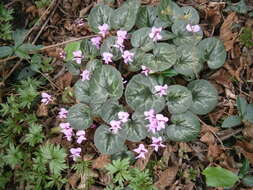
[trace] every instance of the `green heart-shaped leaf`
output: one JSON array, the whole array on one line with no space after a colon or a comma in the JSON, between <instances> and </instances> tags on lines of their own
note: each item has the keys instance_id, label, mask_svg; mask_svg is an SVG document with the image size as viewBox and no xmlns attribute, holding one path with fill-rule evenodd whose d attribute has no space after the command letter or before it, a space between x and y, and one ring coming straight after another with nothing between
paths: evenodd
<instances>
[{"instance_id":1,"label":"green heart-shaped leaf","mask_svg":"<svg viewBox=\"0 0 253 190\"><path fill-rule=\"evenodd\" d=\"M202 53L200 49L198 47L187 45L183 46L180 46L177 48L178 58L176 66L175 64L174 67L175 71L179 73L180 74L187 76L191 76L198 75L198 73L202 70L203 66L201 58L202 57Z\"/></svg>"},{"instance_id":2,"label":"green heart-shaped leaf","mask_svg":"<svg viewBox=\"0 0 253 190\"><path fill-rule=\"evenodd\" d=\"M110 121L115 120L119 120L118 116L118 112L123 111L123 107L120 105L119 104L117 100L109 99L111 100L108 100L102 105L101 110L101 116L102 118L105 122L110 123Z\"/></svg>"},{"instance_id":3,"label":"green heart-shaped leaf","mask_svg":"<svg viewBox=\"0 0 253 190\"><path fill-rule=\"evenodd\" d=\"M165 101L164 97L160 97L154 94L154 89L156 85L159 85L158 81L155 77L151 76L145 76L142 74L138 74L134 76L133 76L131 80L129 82L126 88L125 94L126 100L128 104L132 109L140 111L146 111L152 109L153 109L157 112L159 112L163 109L165 105Z\"/></svg>"},{"instance_id":4,"label":"green heart-shaped leaf","mask_svg":"<svg viewBox=\"0 0 253 190\"><path fill-rule=\"evenodd\" d=\"M188 23L184 21L176 21L172 26L172 31L176 36L173 40L174 44L178 46L183 45L189 44L194 45L196 45L200 42L203 37L203 32L201 28L199 32L188 32L186 29L186 27Z\"/></svg>"},{"instance_id":5,"label":"green heart-shaped leaf","mask_svg":"<svg viewBox=\"0 0 253 190\"><path fill-rule=\"evenodd\" d=\"M124 134L126 139L133 142L138 142L146 138L147 136L147 126L146 128L147 122L143 119L145 118L141 118L135 115L135 112L132 116L132 119L125 124L123 126L122 134Z\"/></svg>"},{"instance_id":6,"label":"green heart-shaped leaf","mask_svg":"<svg viewBox=\"0 0 253 190\"><path fill-rule=\"evenodd\" d=\"M137 16L138 11L140 6L140 2L137 0L128 0L122 5L118 8L119 9L114 10L113 15L111 18L112 27L117 30L118 29L129 31L130 31L135 24L135 23Z\"/></svg>"},{"instance_id":7,"label":"green heart-shaped leaf","mask_svg":"<svg viewBox=\"0 0 253 190\"><path fill-rule=\"evenodd\" d=\"M72 127L75 129L79 130L88 128L92 124L92 120L91 116L90 109L87 105L83 104L80 103L73 106L68 110L68 114L67 119L71 126Z\"/></svg>"},{"instance_id":8,"label":"green heart-shaped leaf","mask_svg":"<svg viewBox=\"0 0 253 190\"><path fill-rule=\"evenodd\" d=\"M88 17L88 21L90 28L91 26L92 31L98 33L99 31L98 27L101 25L106 24L108 24L110 27L110 21L111 17L113 14L113 8L112 10L109 6L101 4L99 4L93 8L92 9Z\"/></svg>"},{"instance_id":9,"label":"green heart-shaped leaf","mask_svg":"<svg viewBox=\"0 0 253 190\"><path fill-rule=\"evenodd\" d=\"M80 102L90 104L101 104L103 103L107 100L111 98L114 99L118 99L122 96L123 92L123 84L121 75L119 71L113 67L109 65L103 65L100 67L96 68L92 75L90 80L88 81L83 81L79 80L74 86L75 92L76 97Z\"/></svg>"},{"instance_id":10,"label":"green heart-shaped leaf","mask_svg":"<svg viewBox=\"0 0 253 190\"><path fill-rule=\"evenodd\" d=\"M138 48L134 48L129 51L133 53L134 53L133 62L131 62L128 66L128 70L132 72L135 72L141 69L141 65L144 65L144 62L143 61L145 56L146 56L145 52L141 50Z\"/></svg>"},{"instance_id":11,"label":"green heart-shaped leaf","mask_svg":"<svg viewBox=\"0 0 253 190\"><path fill-rule=\"evenodd\" d=\"M90 40L86 39L82 40L82 41L80 45L80 47L85 56L87 57L87 56L92 59L92 58L96 58L94 57L99 56L99 50L92 44Z\"/></svg>"},{"instance_id":12,"label":"green heart-shaped leaf","mask_svg":"<svg viewBox=\"0 0 253 190\"><path fill-rule=\"evenodd\" d=\"M153 52L154 55L148 54L146 54L143 58L143 65L147 66L150 69L154 72L164 71L164 70L168 69L174 65L175 63L176 65L177 57L176 46L165 43L159 43L154 47Z\"/></svg>"},{"instance_id":13,"label":"green heart-shaped leaf","mask_svg":"<svg viewBox=\"0 0 253 190\"><path fill-rule=\"evenodd\" d=\"M120 135L116 134L112 134L109 129L109 127L105 125L101 125L96 131L94 137L94 141L95 145L99 151L100 152L104 154L113 154L121 151L124 147L124 143L125 139Z\"/></svg>"},{"instance_id":14,"label":"green heart-shaped leaf","mask_svg":"<svg viewBox=\"0 0 253 190\"><path fill-rule=\"evenodd\" d=\"M182 7L181 10L182 10L184 14L183 18L181 18L183 17L179 18L187 23L192 24L198 24L200 19L199 16L198 11L194 8L190 6L184 6L186 7Z\"/></svg>"},{"instance_id":15,"label":"green heart-shaped leaf","mask_svg":"<svg viewBox=\"0 0 253 190\"><path fill-rule=\"evenodd\" d=\"M220 67L225 63L226 57L226 52L225 48L223 44L219 39L213 37L211 38L207 38L201 41L200 42L198 46L201 48L204 53L204 60L207 61L208 67L212 69L216 69Z\"/></svg>"},{"instance_id":16,"label":"green heart-shaped leaf","mask_svg":"<svg viewBox=\"0 0 253 190\"><path fill-rule=\"evenodd\" d=\"M230 116L225 119L222 124L222 128L229 128L237 126L241 124L242 122L241 118L240 117L236 115L231 115L233 116Z\"/></svg>"},{"instance_id":17,"label":"green heart-shaped leaf","mask_svg":"<svg viewBox=\"0 0 253 190\"><path fill-rule=\"evenodd\" d=\"M101 46L100 50L101 56L104 52L108 52L112 54L113 54L113 55L112 59L115 60L115 61L120 59L121 57L121 52L119 48L117 48L114 46L116 43L117 38L113 36L112 37L108 37L103 43Z\"/></svg>"},{"instance_id":18,"label":"green heart-shaped leaf","mask_svg":"<svg viewBox=\"0 0 253 190\"><path fill-rule=\"evenodd\" d=\"M193 102L192 100L192 96L191 91L189 91L186 87L179 85L173 85L168 87L167 97L166 97L168 109L170 113L175 114L182 113L189 109L189 108Z\"/></svg>"},{"instance_id":19,"label":"green heart-shaped leaf","mask_svg":"<svg viewBox=\"0 0 253 190\"><path fill-rule=\"evenodd\" d=\"M171 0L161 0L159 5L158 8L158 15L162 20L166 22L170 22L171 24L176 20L184 15L183 12L183 11L176 3Z\"/></svg>"},{"instance_id":20,"label":"green heart-shaped leaf","mask_svg":"<svg viewBox=\"0 0 253 190\"><path fill-rule=\"evenodd\" d=\"M157 7L153 6L142 6L144 7L140 7L137 18L139 18L136 21L136 25L138 28L149 27L154 27L152 26L159 27L166 27L171 23L167 23L161 20L158 16L158 11Z\"/></svg>"},{"instance_id":21,"label":"green heart-shaped leaf","mask_svg":"<svg viewBox=\"0 0 253 190\"><path fill-rule=\"evenodd\" d=\"M152 50L154 46L154 44L153 40L149 37L149 33L151 32L151 29L149 28L144 27L144 28L139 29L133 32L131 39L131 43L133 47L138 48L139 48L143 51L146 52Z\"/></svg>"},{"instance_id":22,"label":"green heart-shaped leaf","mask_svg":"<svg viewBox=\"0 0 253 190\"><path fill-rule=\"evenodd\" d=\"M170 125L166 128L166 132L169 140L176 141L190 141L196 139L200 132L200 124L197 116L192 113L188 111L187 112L180 114L172 115L171 120L172 123L174 123Z\"/></svg>"},{"instance_id":23,"label":"green heart-shaped leaf","mask_svg":"<svg viewBox=\"0 0 253 190\"><path fill-rule=\"evenodd\" d=\"M194 113L199 115L203 115L208 113L213 110L216 106L218 102L218 93L214 86L209 82L205 80L196 80L191 82L190 82L187 87L192 93L193 100L193 104L191 105L190 110Z\"/></svg>"}]
</instances>

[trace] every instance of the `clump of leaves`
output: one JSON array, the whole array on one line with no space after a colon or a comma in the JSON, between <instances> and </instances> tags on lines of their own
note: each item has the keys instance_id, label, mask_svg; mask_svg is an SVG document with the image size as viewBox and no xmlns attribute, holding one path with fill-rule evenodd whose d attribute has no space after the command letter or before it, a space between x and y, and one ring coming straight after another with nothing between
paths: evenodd
<instances>
[{"instance_id":1,"label":"clump of leaves","mask_svg":"<svg viewBox=\"0 0 253 190\"><path fill-rule=\"evenodd\" d=\"M246 122L248 122L253 123L253 103L249 104L247 102L245 99L239 96L238 96L236 101L238 113L238 115L233 115L229 116L223 121L222 126L224 128L229 128L233 127L238 126Z\"/></svg>"},{"instance_id":2,"label":"clump of leaves","mask_svg":"<svg viewBox=\"0 0 253 190\"><path fill-rule=\"evenodd\" d=\"M51 2L50 0L36 0L35 3L36 7L39 8L45 8L49 6Z\"/></svg>"},{"instance_id":3,"label":"clump of leaves","mask_svg":"<svg viewBox=\"0 0 253 190\"><path fill-rule=\"evenodd\" d=\"M121 159L113 160L112 163L107 165L106 168L108 172L111 176L113 181L112 180L112 184L107 187L108 190L110 189L111 190L124 189L124 187L126 187L133 190L152 190L156 189L154 187L148 170L141 171L138 169L134 168L130 168L130 162L129 158L124 158L126 159Z\"/></svg>"},{"instance_id":4,"label":"clump of leaves","mask_svg":"<svg viewBox=\"0 0 253 190\"><path fill-rule=\"evenodd\" d=\"M12 13L13 15L13 10L11 9L6 9L2 3L0 3L0 26L1 24L0 33L0 39L7 40L11 40L12 36L11 37L12 31L12 25L11 23L13 19Z\"/></svg>"},{"instance_id":5,"label":"clump of leaves","mask_svg":"<svg viewBox=\"0 0 253 190\"><path fill-rule=\"evenodd\" d=\"M99 34L99 45L87 39L69 44L65 47L66 57L66 66L73 75L78 75L84 70L89 72L91 78L78 80L74 86L75 95L78 103L70 107L67 120L74 129L87 129L92 123L94 118L99 118L100 125L96 130L94 138L95 145L101 153L114 154L120 152L123 148L126 140L138 142L148 137L161 136L163 140L184 141L191 141L198 137L200 130L200 124L197 115L205 115L214 109L218 102L218 93L212 84L206 80L194 80L202 70L205 63L211 69L218 69L225 63L226 53L223 43L216 37L203 39L203 32L199 24L200 19L197 10L190 6L180 7L172 1L162 0L158 6L152 6L148 5L142 6L138 0L128 0L115 10L104 4L98 4L91 10L87 20L92 31ZM166 109L168 109L171 115L170 123L166 123L165 128L154 134L148 128L148 122L144 115L145 111L153 110L157 115ZM130 118L118 132L112 132L110 122L118 119L118 112L124 112L129 109ZM123 50L117 47L119 39L114 34L122 31L128 33ZM186 87L167 79L179 75L190 81ZM156 87L166 86L167 90L160 96L156 92ZM101 58L107 63L105 55L109 55L113 65L103 65ZM125 53L133 56L128 64L125 58ZM155 40L152 36L156 35L153 30L160 30L159 36ZM108 31L102 31L100 27L107 27ZM131 73L126 78L124 73ZM127 84L122 83L126 80Z\"/></svg>"},{"instance_id":6,"label":"clump of leaves","mask_svg":"<svg viewBox=\"0 0 253 190\"><path fill-rule=\"evenodd\" d=\"M247 47L249 48L253 47L253 33L251 28L243 28L242 33L241 33L239 38L241 43Z\"/></svg>"}]
</instances>

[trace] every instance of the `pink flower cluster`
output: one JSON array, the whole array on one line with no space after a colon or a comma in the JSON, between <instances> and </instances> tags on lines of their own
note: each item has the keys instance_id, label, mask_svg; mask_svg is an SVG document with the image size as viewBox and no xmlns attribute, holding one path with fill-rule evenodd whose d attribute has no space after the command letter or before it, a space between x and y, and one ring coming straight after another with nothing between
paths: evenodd
<instances>
[{"instance_id":1,"label":"pink flower cluster","mask_svg":"<svg viewBox=\"0 0 253 190\"><path fill-rule=\"evenodd\" d=\"M43 92L41 94L42 97L41 102L45 104L45 105L49 104L52 100L52 96L47 93Z\"/></svg>"},{"instance_id":2,"label":"pink flower cluster","mask_svg":"<svg viewBox=\"0 0 253 190\"><path fill-rule=\"evenodd\" d=\"M104 39L105 37L109 32L109 25L108 24L104 24L99 26L98 25L99 33L100 34L101 34Z\"/></svg>"},{"instance_id":3,"label":"pink flower cluster","mask_svg":"<svg viewBox=\"0 0 253 190\"><path fill-rule=\"evenodd\" d=\"M84 57L82 54L82 51L80 50L75 50L77 51L73 51L73 59L71 59L77 63L77 64L81 64L81 62Z\"/></svg>"},{"instance_id":4,"label":"pink flower cluster","mask_svg":"<svg viewBox=\"0 0 253 190\"><path fill-rule=\"evenodd\" d=\"M60 112L58 113L58 117L61 119L66 119L67 117L68 111L64 108L60 108Z\"/></svg>"},{"instance_id":5,"label":"pink flower cluster","mask_svg":"<svg viewBox=\"0 0 253 190\"><path fill-rule=\"evenodd\" d=\"M134 53L127 50L123 52L122 58L124 59L124 63L127 64L128 64L132 62L133 62Z\"/></svg>"},{"instance_id":6,"label":"pink flower cluster","mask_svg":"<svg viewBox=\"0 0 253 190\"><path fill-rule=\"evenodd\" d=\"M155 138L157 137L152 137L152 144L150 146L154 147L154 150L157 152L160 146L161 147L165 147L164 143L163 145L162 142L162 137L159 137Z\"/></svg>"},{"instance_id":7,"label":"pink flower cluster","mask_svg":"<svg viewBox=\"0 0 253 190\"><path fill-rule=\"evenodd\" d=\"M136 159L141 158L145 158L145 153L149 152L148 151L143 144L141 144L137 147L139 148L134 149L133 151L139 154L138 155L136 158Z\"/></svg>"},{"instance_id":8,"label":"pink flower cluster","mask_svg":"<svg viewBox=\"0 0 253 190\"><path fill-rule=\"evenodd\" d=\"M125 47L124 44L124 40L128 39L127 38L127 31L119 30L117 32L117 36L116 45L115 43L114 47L119 48L122 53Z\"/></svg>"},{"instance_id":9,"label":"pink flower cluster","mask_svg":"<svg viewBox=\"0 0 253 190\"><path fill-rule=\"evenodd\" d=\"M104 52L102 55L103 59L107 65L108 64L111 62L112 62L112 60L113 54L112 54L108 52Z\"/></svg>"},{"instance_id":10,"label":"pink flower cluster","mask_svg":"<svg viewBox=\"0 0 253 190\"><path fill-rule=\"evenodd\" d=\"M117 121L118 120L114 120L110 121L110 123L111 127L109 128L113 134L117 134L119 130L120 128L121 130L121 125L124 123L128 122L129 118L129 114L126 112L119 112L118 115L119 120Z\"/></svg>"},{"instance_id":11,"label":"pink flower cluster","mask_svg":"<svg viewBox=\"0 0 253 190\"><path fill-rule=\"evenodd\" d=\"M65 138L69 141L71 141L73 136L74 136L73 127L72 129L69 123L60 123L61 132L65 135ZM76 132L77 142L79 144L81 144L85 139L86 141L85 132L84 130L79 130Z\"/></svg>"},{"instance_id":12,"label":"pink flower cluster","mask_svg":"<svg viewBox=\"0 0 253 190\"><path fill-rule=\"evenodd\" d=\"M154 134L159 131L165 128L165 125L167 121L168 123L168 118L164 116L161 114L155 114L154 110L152 109L148 110L150 111L145 111L144 114L146 117L144 117L146 118L144 119L149 121L149 124L147 125L148 129L148 131L150 131Z\"/></svg>"},{"instance_id":13,"label":"pink flower cluster","mask_svg":"<svg viewBox=\"0 0 253 190\"><path fill-rule=\"evenodd\" d=\"M102 39L99 35L98 37L95 37L91 38L91 43L98 49L99 49L102 41Z\"/></svg>"},{"instance_id":14,"label":"pink flower cluster","mask_svg":"<svg viewBox=\"0 0 253 190\"><path fill-rule=\"evenodd\" d=\"M160 85L155 86L155 94L159 95L161 97L167 94L168 85L167 87L166 83L164 86Z\"/></svg>"},{"instance_id":15,"label":"pink flower cluster","mask_svg":"<svg viewBox=\"0 0 253 190\"><path fill-rule=\"evenodd\" d=\"M162 27L156 28L157 27L152 27L150 34L149 32L149 36L153 41L157 41L162 39L161 33L162 29Z\"/></svg>"},{"instance_id":16,"label":"pink flower cluster","mask_svg":"<svg viewBox=\"0 0 253 190\"><path fill-rule=\"evenodd\" d=\"M82 70L84 71L80 74L81 78L82 81L89 80L90 80L90 71L86 70Z\"/></svg>"},{"instance_id":17,"label":"pink flower cluster","mask_svg":"<svg viewBox=\"0 0 253 190\"><path fill-rule=\"evenodd\" d=\"M201 29L199 25L195 25L187 24L186 26L186 30L189 32L195 33L200 31L200 29Z\"/></svg>"}]
</instances>

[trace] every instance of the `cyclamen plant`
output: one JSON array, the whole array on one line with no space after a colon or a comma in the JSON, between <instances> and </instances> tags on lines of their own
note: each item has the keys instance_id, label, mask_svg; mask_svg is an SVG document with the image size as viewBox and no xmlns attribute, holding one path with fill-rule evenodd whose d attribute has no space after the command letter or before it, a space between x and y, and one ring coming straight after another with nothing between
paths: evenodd
<instances>
[{"instance_id":1,"label":"cyclamen plant","mask_svg":"<svg viewBox=\"0 0 253 190\"><path fill-rule=\"evenodd\" d=\"M117 153L126 148L125 141L139 142L148 137L153 141L151 145L156 151L166 145L162 144L169 140L174 141L191 141L198 137L200 130L200 123L197 115L205 115L214 109L218 101L218 93L212 84L206 80L201 79L196 80L206 64L211 69L217 69L225 63L226 53L223 43L218 39L214 37L203 39L203 32L199 23L199 15L196 9L190 6L180 7L171 0L162 0L158 6L141 6L139 0L128 0L115 10L104 4L98 4L91 11L88 17L88 23L91 29L97 36L89 40L87 39L69 44L65 48L65 55L66 66L73 75L79 75L80 79L74 85L75 96L78 103L69 108L67 112L63 110L58 114L64 119L67 113L67 123L61 125L62 131L68 140L72 140L73 134L73 129L83 131L78 134L83 134L82 138L77 134L80 143L84 140L85 129L91 127L95 118L99 118L100 123L95 132L94 139L95 145L100 152L107 154ZM176 75L180 75L190 82L186 87L169 80ZM142 143L132 151L138 153L137 158L145 158L146 148ZM81 150L74 147L71 151L72 156L75 160L80 156Z\"/></svg>"}]
</instances>

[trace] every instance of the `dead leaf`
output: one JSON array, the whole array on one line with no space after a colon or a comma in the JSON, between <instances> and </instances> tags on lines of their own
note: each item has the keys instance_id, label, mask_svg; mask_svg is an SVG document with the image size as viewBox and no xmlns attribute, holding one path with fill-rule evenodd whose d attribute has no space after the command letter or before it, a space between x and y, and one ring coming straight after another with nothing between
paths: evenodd
<instances>
[{"instance_id":1,"label":"dead leaf","mask_svg":"<svg viewBox=\"0 0 253 190\"><path fill-rule=\"evenodd\" d=\"M110 157L110 156L103 154L101 155L93 161L92 166L93 169L101 169L105 168L105 166L109 164L111 162Z\"/></svg>"},{"instance_id":2,"label":"dead leaf","mask_svg":"<svg viewBox=\"0 0 253 190\"><path fill-rule=\"evenodd\" d=\"M70 184L72 188L76 188L77 186L78 180L79 182L80 176L76 173L72 174L68 179L68 183Z\"/></svg>"},{"instance_id":3,"label":"dead leaf","mask_svg":"<svg viewBox=\"0 0 253 190\"><path fill-rule=\"evenodd\" d=\"M168 168L160 174L159 179L155 184L154 184L157 189L159 190L163 190L167 187L173 184L174 181L178 171L178 166L173 166Z\"/></svg>"},{"instance_id":4,"label":"dead leaf","mask_svg":"<svg viewBox=\"0 0 253 190\"><path fill-rule=\"evenodd\" d=\"M212 144L214 144L216 142L215 139L214 135L210 132L206 132L200 139L200 141L205 143L209 145Z\"/></svg>"},{"instance_id":5,"label":"dead leaf","mask_svg":"<svg viewBox=\"0 0 253 190\"><path fill-rule=\"evenodd\" d=\"M41 104L40 104L36 112L36 115L39 117L44 117L48 116L48 106L43 103Z\"/></svg>"},{"instance_id":6,"label":"dead leaf","mask_svg":"<svg viewBox=\"0 0 253 190\"><path fill-rule=\"evenodd\" d=\"M215 161L218 157L219 159L220 154L224 151L216 144L212 144L214 145L210 144L208 148L208 152L207 157L210 158L214 159Z\"/></svg>"},{"instance_id":7,"label":"dead leaf","mask_svg":"<svg viewBox=\"0 0 253 190\"><path fill-rule=\"evenodd\" d=\"M143 158L137 160L134 166L136 168L141 169L139 170L143 170L145 169L147 164L148 164L150 157L152 154L154 150L152 147L148 147L147 151L148 149L148 151L145 155L145 159L141 159Z\"/></svg>"},{"instance_id":8,"label":"dead leaf","mask_svg":"<svg viewBox=\"0 0 253 190\"><path fill-rule=\"evenodd\" d=\"M57 79L56 84L61 90L64 90L65 88L70 86L72 81L72 74L69 72L66 73Z\"/></svg>"},{"instance_id":9,"label":"dead leaf","mask_svg":"<svg viewBox=\"0 0 253 190\"><path fill-rule=\"evenodd\" d=\"M218 83L219 84L220 84L226 88L230 88L234 85L232 85L232 79L231 81L232 76L230 75L228 71L222 68L218 70L218 71L211 75L210 79L211 79Z\"/></svg>"},{"instance_id":10,"label":"dead leaf","mask_svg":"<svg viewBox=\"0 0 253 190\"><path fill-rule=\"evenodd\" d=\"M252 165L253 163L253 147L252 147L253 145L250 143L248 143L244 141L237 141L235 146L239 147L239 151L249 160Z\"/></svg>"},{"instance_id":11,"label":"dead leaf","mask_svg":"<svg viewBox=\"0 0 253 190\"><path fill-rule=\"evenodd\" d=\"M232 49L234 45L234 43L238 35L238 32L232 32L232 28L233 24L238 22L238 18L235 12L233 12L228 15L228 16L224 21L220 29L220 38L224 43L224 45L226 49L226 51L228 51Z\"/></svg>"}]
</instances>

